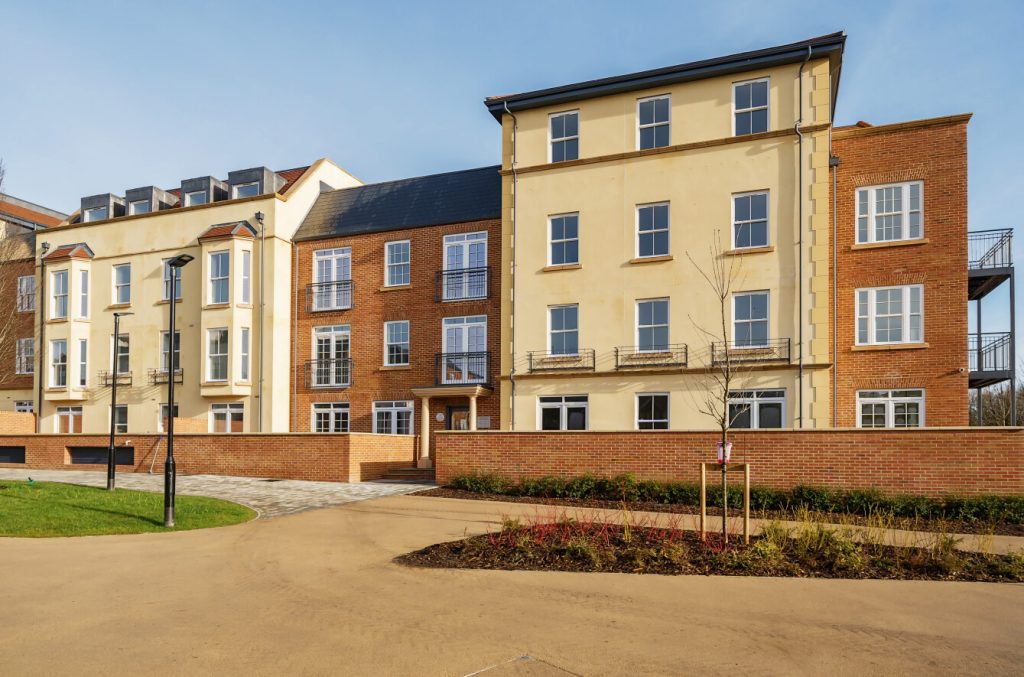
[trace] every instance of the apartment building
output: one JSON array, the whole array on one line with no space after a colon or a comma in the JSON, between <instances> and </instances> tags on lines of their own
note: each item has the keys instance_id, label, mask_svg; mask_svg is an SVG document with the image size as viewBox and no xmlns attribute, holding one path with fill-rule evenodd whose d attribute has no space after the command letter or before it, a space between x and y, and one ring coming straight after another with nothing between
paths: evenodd
<instances>
[{"instance_id":1,"label":"apartment building","mask_svg":"<svg viewBox=\"0 0 1024 677\"><path fill-rule=\"evenodd\" d=\"M66 214L8 195L0 194L0 411L34 412L33 376L35 369L35 350L38 327L36 315L34 260L36 232L57 225L67 218Z\"/></svg>"},{"instance_id":2,"label":"apartment building","mask_svg":"<svg viewBox=\"0 0 1024 677\"><path fill-rule=\"evenodd\" d=\"M162 432L168 415L166 395L168 378L177 382L175 416L181 420L178 430L223 432L282 431L289 430L292 237L322 190L357 185L359 181L329 161L320 160L310 166L276 172L263 167L230 172L226 181L209 176L184 180L173 191L150 186L82 198L80 210L36 239L37 306L44 316L36 359L35 387L40 396L37 421L40 432L102 432L109 429L116 360L117 402L112 412L118 432ZM169 261L182 253L193 258L172 290ZM176 300L176 336L168 335L169 303ZM114 343L114 313L121 313L119 341Z\"/></svg>"},{"instance_id":3,"label":"apartment building","mask_svg":"<svg viewBox=\"0 0 1024 677\"><path fill-rule=\"evenodd\" d=\"M366 432L420 435L419 465L429 467L433 430L498 428L499 410L495 389L500 335L498 318L500 289L501 179L498 166L482 168L323 192L295 235L296 249L292 383L293 391L292 430L322 432Z\"/></svg>"},{"instance_id":4,"label":"apartment building","mask_svg":"<svg viewBox=\"0 0 1024 677\"><path fill-rule=\"evenodd\" d=\"M486 106L503 127L503 244L501 385L504 426L516 429L688 429L714 427L714 422L699 411L709 386L708 374L728 355L738 366L734 394L737 423L765 427L829 426L829 139L845 37L836 34L799 43L667 68L489 99ZM721 304L702 278L720 256L729 257L737 270L727 302L727 336L721 335Z\"/></svg>"}]
</instances>

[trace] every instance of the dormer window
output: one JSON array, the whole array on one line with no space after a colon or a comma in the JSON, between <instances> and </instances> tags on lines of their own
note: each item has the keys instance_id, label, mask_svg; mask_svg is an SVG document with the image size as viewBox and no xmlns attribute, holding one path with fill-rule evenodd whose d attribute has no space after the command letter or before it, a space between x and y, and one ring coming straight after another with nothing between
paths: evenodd
<instances>
[{"instance_id":1,"label":"dormer window","mask_svg":"<svg viewBox=\"0 0 1024 677\"><path fill-rule=\"evenodd\" d=\"M247 183L238 184L234 186L234 198L240 198L251 197L260 195L260 187L259 182L249 182Z\"/></svg>"},{"instance_id":2,"label":"dormer window","mask_svg":"<svg viewBox=\"0 0 1024 677\"><path fill-rule=\"evenodd\" d=\"M83 218L83 222L88 222L99 221L107 219L109 212L108 207L104 206L99 207L89 208L84 211Z\"/></svg>"},{"instance_id":3,"label":"dormer window","mask_svg":"<svg viewBox=\"0 0 1024 677\"><path fill-rule=\"evenodd\" d=\"M136 201L129 202L129 215L147 214L151 212L151 200L138 200Z\"/></svg>"},{"instance_id":4,"label":"dormer window","mask_svg":"<svg viewBox=\"0 0 1024 677\"><path fill-rule=\"evenodd\" d=\"M186 193L185 196L184 206L188 207L205 204L208 202L207 195L207 191L195 191Z\"/></svg>"}]
</instances>

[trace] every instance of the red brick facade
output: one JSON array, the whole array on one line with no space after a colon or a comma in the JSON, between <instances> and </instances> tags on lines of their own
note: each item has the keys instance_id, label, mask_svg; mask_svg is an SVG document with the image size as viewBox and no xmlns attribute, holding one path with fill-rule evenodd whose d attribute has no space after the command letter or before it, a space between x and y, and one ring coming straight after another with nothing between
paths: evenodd
<instances>
[{"instance_id":1,"label":"red brick facade","mask_svg":"<svg viewBox=\"0 0 1024 677\"><path fill-rule=\"evenodd\" d=\"M0 390L30 390L33 386L33 374L16 374L16 339L35 338L37 317L36 312L18 312L17 281L20 276L34 276L34 260L29 258L19 260L0 263L0 291L0 322L10 323L10 329L4 333L4 340L0 342ZM34 355L32 362L32 369L38 368L37 359Z\"/></svg>"},{"instance_id":2,"label":"red brick facade","mask_svg":"<svg viewBox=\"0 0 1024 677\"><path fill-rule=\"evenodd\" d=\"M309 431L312 426L312 404L316 402L349 402L351 431L373 432L373 402L405 400L413 402L414 435L420 432L420 402L411 389L435 386L436 356L442 352L442 318L483 315L487 316L487 343L490 354L489 379L492 385L497 383L500 332L498 318L500 303L500 220L441 225L297 242L298 260L295 282L299 297L292 384L296 394L293 400L294 430ZM487 231L488 291L487 299L445 302L437 299L437 273L443 269L443 243L444 235ZM308 387L304 371L306 362L313 359L313 332L315 327L349 324L353 365L352 386L340 390ZM307 286L314 281L314 251L339 247L351 247L353 291L352 309L311 312L306 300ZM409 320L410 362L408 367L384 367L384 322L397 320ZM400 240L410 241L410 285L398 288L384 288L385 243ZM445 430L449 417L448 407L468 407L467 397L431 397L431 430ZM478 417L490 417L490 427L499 427L497 392L478 398ZM437 414L444 414L445 421L436 421Z\"/></svg>"},{"instance_id":3,"label":"red brick facade","mask_svg":"<svg viewBox=\"0 0 1024 677\"><path fill-rule=\"evenodd\" d=\"M201 474L340 482L354 482L380 479L388 470L410 466L415 452L413 436L347 434L237 434L223 435L175 433L175 459L178 471L183 474ZM96 435L44 435L0 435L0 447L24 447L25 463L0 463L1 468L103 470L105 465L71 464L69 447L107 447L109 437ZM116 436L116 447L131 446L134 450L134 464L118 466L118 472L162 472L166 451L166 435L129 435Z\"/></svg>"},{"instance_id":4,"label":"red brick facade","mask_svg":"<svg viewBox=\"0 0 1024 677\"><path fill-rule=\"evenodd\" d=\"M925 389L925 426L964 426L968 424L967 321L967 115L935 120L873 127L838 128L833 133L832 154L838 156L835 236L836 316L835 350L837 427L857 426L856 392L871 389ZM919 347L855 347L856 329L855 290L862 288L923 284L924 343ZM856 244L856 194L857 188L909 181L923 182L923 239L865 246Z\"/></svg>"},{"instance_id":5,"label":"red brick facade","mask_svg":"<svg viewBox=\"0 0 1024 677\"><path fill-rule=\"evenodd\" d=\"M755 485L787 488L801 484L846 488L877 488L883 491L938 496L946 494L1024 494L1024 428L960 428L956 429L733 431L733 461L752 463L752 481ZM456 476L472 473L495 473L509 478L572 477L587 473L602 477L631 472L640 479L698 481L698 462L714 462L718 432L653 431L649 432L453 432L438 435L435 463L437 482L443 485Z\"/></svg>"}]
</instances>

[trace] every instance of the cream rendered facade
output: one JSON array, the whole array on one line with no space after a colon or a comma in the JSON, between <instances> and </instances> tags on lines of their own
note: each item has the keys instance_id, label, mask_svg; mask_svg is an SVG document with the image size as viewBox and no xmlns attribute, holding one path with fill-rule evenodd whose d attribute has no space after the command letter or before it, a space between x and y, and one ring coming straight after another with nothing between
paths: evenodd
<instances>
[{"instance_id":1,"label":"cream rendered facade","mask_svg":"<svg viewBox=\"0 0 1024 677\"><path fill-rule=\"evenodd\" d=\"M149 371L161 369L162 333L168 329L168 303L164 294L164 261L185 252L196 259L182 269L181 297L177 304L176 327L180 333L180 367L184 375L174 394L182 430L205 431L210 428L212 404L242 404L244 431L280 432L289 430L291 349L293 235L325 185L337 189L362 183L325 158L314 163L283 194L273 193L85 223L71 223L48 230L37 239L37 280L43 240L49 244L51 254L65 245L86 243L93 257L45 260L46 298L37 297L37 305L45 314L42 369L36 368L35 393L43 379L38 431L49 434L58 430L58 407L82 407L81 431L89 434L108 431L112 388L101 381L99 374L112 368L114 312L133 313L121 319L121 333L129 335L131 385L118 385L117 404L128 404L128 433L153 433L162 429L161 405L166 403L166 382L154 383ZM207 371L208 329L228 328L228 377L222 381L211 380ZM229 298L226 304L210 303L210 254L227 251L229 263ZM52 317L53 274L68 270L68 312L66 321ZM59 387L52 382L51 351L55 340L67 341L67 386ZM242 222L251 224L256 236L198 240L211 226ZM130 264L130 303L115 304L114 267ZM249 378L242 377L242 328L249 328ZM242 252L250 256L250 292L248 303L243 297ZM83 270L88 274L87 313L81 313ZM257 211L263 214L266 250L262 252ZM84 371L80 365L79 343L88 341ZM260 320L260 288L266 289L263 324ZM259 363L261 334L264 360Z\"/></svg>"},{"instance_id":2,"label":"cream rendered facade","mask_svg":"<svg viewBox=\"0 0 1024 677\"><path fill-rule=\"evenodd\" d=\"M791 361L745 369L734 385L735 389L785 388L784 427L825 427L829 423L828 168L833 90L839 78L836 55L811 58L802 68L803 98L800 94L800 62L756 69L545 106L528 107L503 114L503 261L502 298L501 400L503 429L540 430L540 397L562 395L587 395L589 430L631 430L637 426L636 395L653 393L669 395L669 429L715 428L715 421L697 410L708 384L709 340L697 327L719 333L719 303L689 259L709 270L717 233L725 250L731 249L733 195L761 191L768 192L768 247L737 255L739 265L733 292L768 290L770 339L791 339ZM638 300L669 299L669 343L688 345L687 366L663 369L616 369L615 347L636 346ZM578 345L595 353L593 370L531 371L529 352L549 349L549 307L578 304ZM734 137L733 84L760 78L769 82L768 132ZM669 255L637 261L637 205L669 204ZM638 102L644 98L670 96L670 139L667 147L638 151ZM578 213L579 266L555 267L549 260L549 217L569 213ZM579 160L560 163L549 162L549 119L552 114L578 110ZM803 148L794 127L802 116ZM803 256L803 286L798 274Z\"/></svg>"}]
</instances>

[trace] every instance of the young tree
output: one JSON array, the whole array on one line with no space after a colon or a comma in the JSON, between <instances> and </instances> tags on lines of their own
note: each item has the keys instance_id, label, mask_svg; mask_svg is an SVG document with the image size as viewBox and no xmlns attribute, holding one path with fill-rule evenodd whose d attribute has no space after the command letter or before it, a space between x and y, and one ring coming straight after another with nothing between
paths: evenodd
<instances>
[{"instance_id":1,"label":"young tree","mask_svg":"<svg viewBox=\"0 0 1024 677\"><path fill-rule=\"evenodd\" d=\"M703 392L698 395L696 405L699 411L713 419L720 432L720 441L724 453L728 447L730 430L734 420L730 413L729 395L738 374L738 366L734 353L734 347L729 338L731 299L740 268L739 257L727 256L723 247L721 231L716 230L706 258L700 263L687 251L687 258L703 279L714 298L716 315L712 329L690 316L692 323L708 344L709 368ZM728 542L727 519L727 467L724 461L721 465L721 476L723 509L722 532L724 541Z\"/></svg>"}]
</instances>

